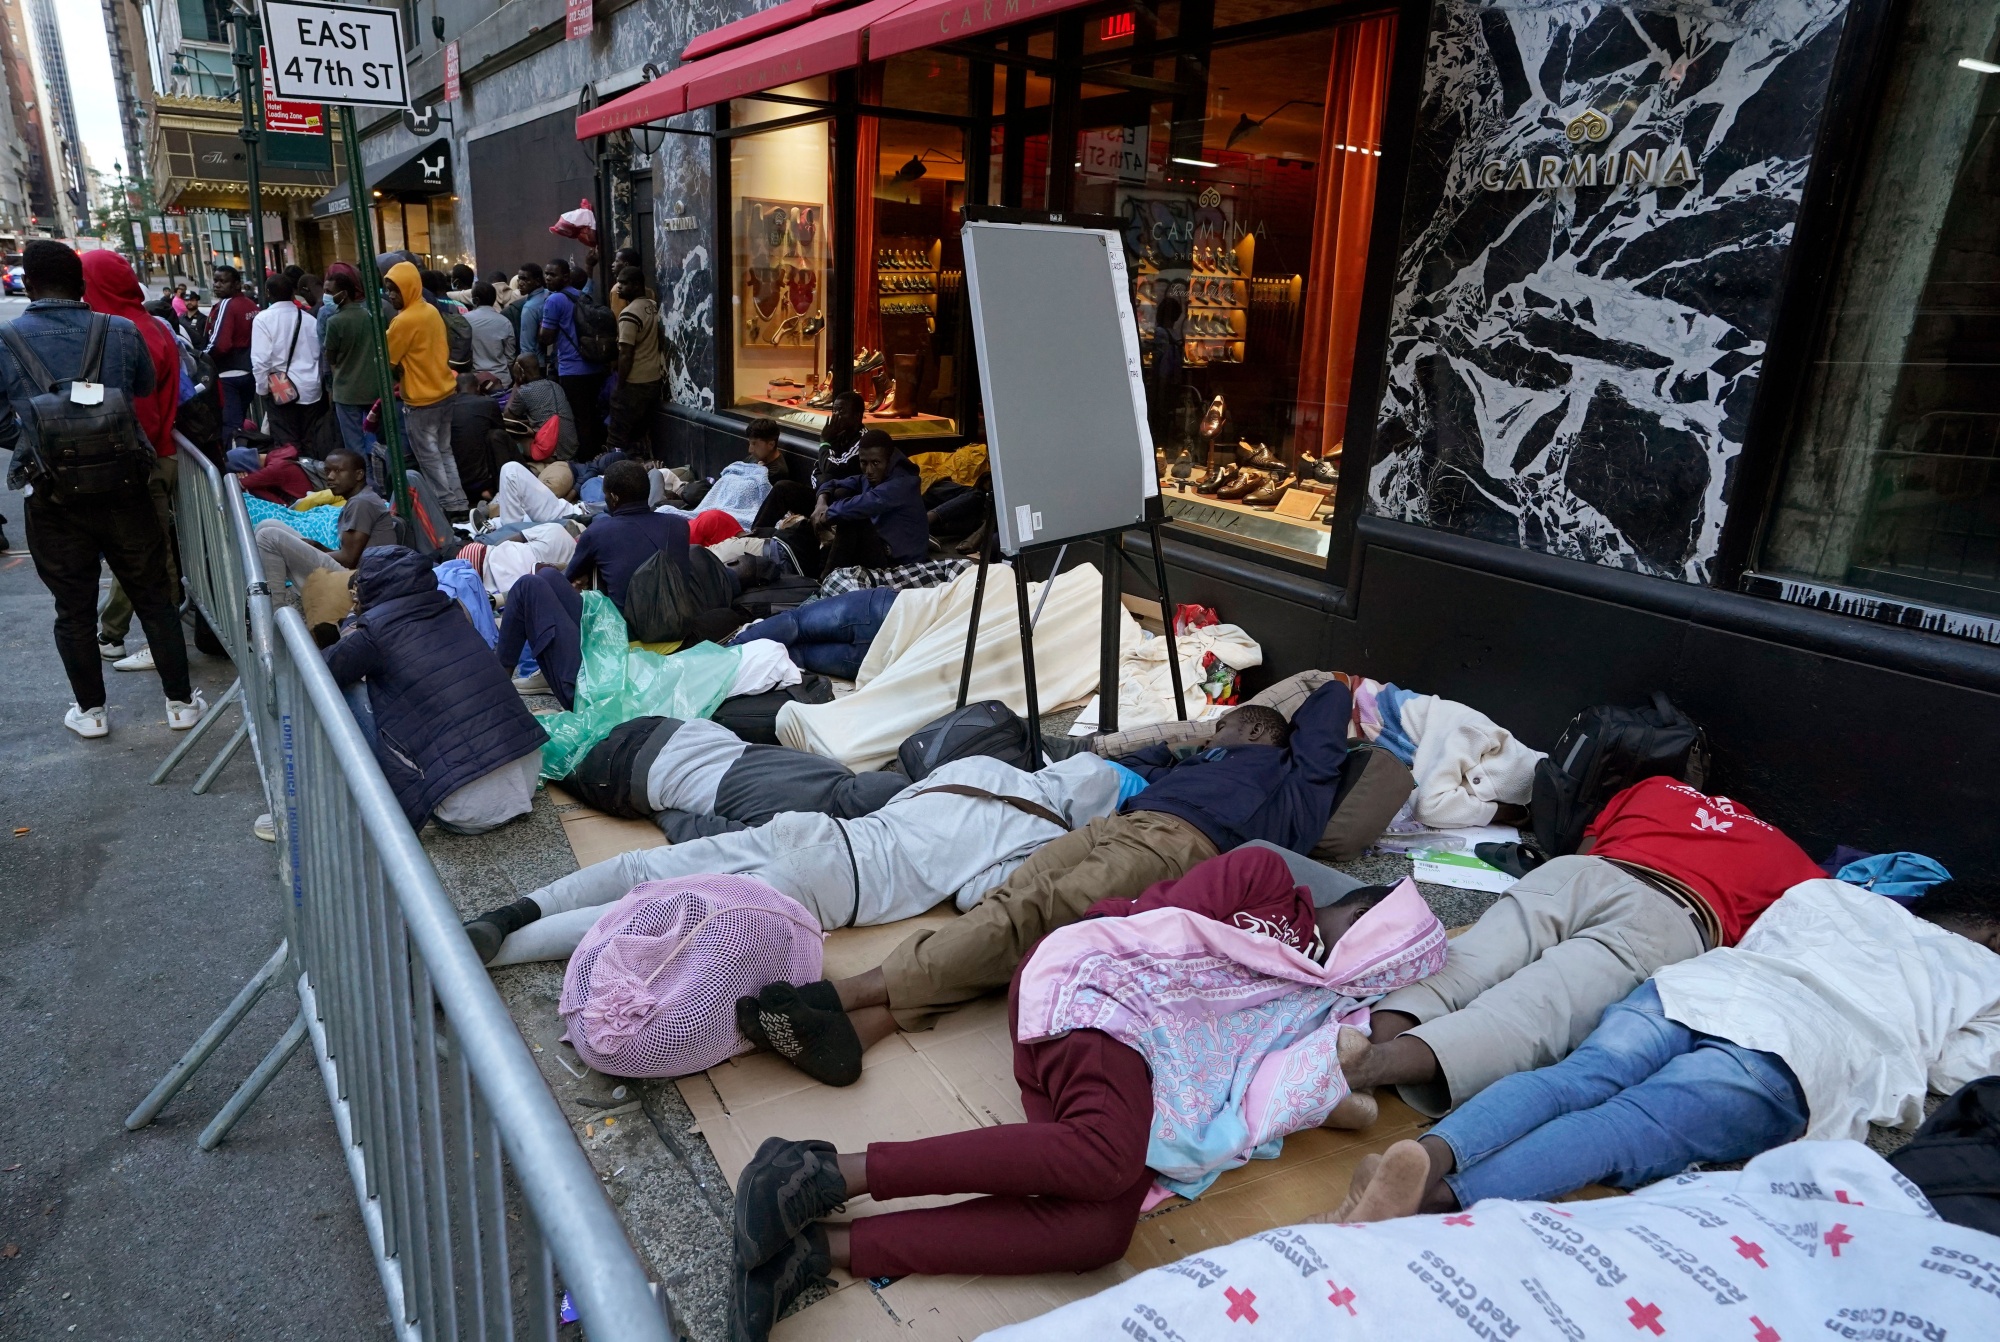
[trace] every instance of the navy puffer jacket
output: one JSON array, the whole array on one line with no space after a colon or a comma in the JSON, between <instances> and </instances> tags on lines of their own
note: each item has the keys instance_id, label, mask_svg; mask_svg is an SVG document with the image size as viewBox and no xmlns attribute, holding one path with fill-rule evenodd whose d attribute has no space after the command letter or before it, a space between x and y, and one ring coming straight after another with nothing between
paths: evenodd
<instances>
[{"instance_id":1,"label":"navy puffer jacket","mask_svg":"<svg viewBox=\"0 0 2000 1342\"><path fill-rule=\"evenodd\" d=\"M496 769L539 749L548 739L460 605L438 587L432 564L405 546L377 546L364 552L355 581L358 614L325 656L330 671L343 688L365 678L377 729L376 758L412 826L420 829L444 796Z\"/></svg>"}]
</instances>

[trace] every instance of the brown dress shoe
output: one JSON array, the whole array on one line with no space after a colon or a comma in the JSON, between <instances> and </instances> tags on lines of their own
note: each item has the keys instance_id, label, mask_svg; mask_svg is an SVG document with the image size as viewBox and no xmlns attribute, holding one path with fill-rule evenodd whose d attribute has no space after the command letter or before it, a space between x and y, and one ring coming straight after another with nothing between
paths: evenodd
<instances>
[{"instance_id":1,"label":"brown dress shoe","mask_svg":"<svg viewBox=\"0 0 2000 1342\"><path fill-rule=\"evenodd\" d=\"M1233 487L1238 481L1242 473L1241 469L1233 463L1228 465L1210 469L1207 476L1197 488L1198 493L1206 495L1216 495L1226 487Z\"/></svg>"},{"instance_id":2,"label":"brown dress shoe","mask_svg":"<svg viewBox=\"0 0 2000 1342\"><path fill-rule=\"evenodd\" d=\"M1270 476L1264 486L1246 497L1244 501L1254 507L1263 508L1273 508L1291 486L1291 472L1282 468Z\"/></svg>"},{"instance_id":3,"label":"brown dress shoe","mask_svg":"<svg viewBox=\"0 0 2000 1342\"><path fill-rule=\"evenodd\" d=\"M1267 478L1261 471L1243 469L1235 479L1218 490L1218 497L1231 500L1239 500L1251 494L1265 485Z\"/></svg>"},{"instance_id":4,"label":"brown dress shoe","mask_svg":"<svg viewBox=\"0 0 2000 1342\"><path fill-rule=\"evenodd\" d=\"M1239 458L1245 466L1263 469L1282 469L1282 463L1271 452L1267 445L1261 443L1253 444L1246 442L1239 449Z\"/></svg>"}]
</instances>

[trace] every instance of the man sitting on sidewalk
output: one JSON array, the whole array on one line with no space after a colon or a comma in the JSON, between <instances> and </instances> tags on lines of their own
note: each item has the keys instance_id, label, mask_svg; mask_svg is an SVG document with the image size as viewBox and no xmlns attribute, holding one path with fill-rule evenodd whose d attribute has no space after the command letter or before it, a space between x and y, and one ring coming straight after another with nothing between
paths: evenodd
<instances>
[{"instance_id":1,"label":"man sitting on sidewalk","mask_svg":"<svg viewBox=\"0 0 2000 1342\"><path fill-rule=\"evenodd\" d=\"M331 551L304 536L279 518L259 523L254 533L273 604L299 604L306 576L320 570L338 569L351 572L358 568L363 552L372 547L397 544L394 514L385 500L366 486L366 462L360 454L344 446L329 453L325 462L328 489L347 500L337 520L340 547Z\"/></svg>"},{"instance_id":2,"label":"man sitting on sidewalk","mask_svg":"<svg viewBox=\"0 0 2000 1342\"><path fill-rule=\"evenodd\" d=\"M1547 1201L1597 1181L1629 1189L1677 1174L1692 1163L1740 1161L1797 1138L1863 1140L1871 1122L1911 1129L1922 1119L1926 1090L1945 1095L2000 1066L2000 888L1944 882L1909 906L1840 881L1809 880L1792 888L1760 917L1739 943L1666 968L1609 1010L1583 1044L1563 1062L1497 1080L1417 1141L1404 1141L1358 1170L1341 1221L1456 1211L1487 1198Z\"/></svg>"},{"instance_id":3,"label":"man sitting on sidewalk","mask_svg":"<svg viewBox=\"0 0 2000 1342\"><path fill-rule=\"evenodd\" d=\"M1762 912L1792 886L1824 875L1794 842L1741 805L1665 777L1652 777L1614 796L1590 825L1578 855L1554 858L1518 881L1470 929L1453 940L1445 968L1429 980L1386 996L1374 1009L1371 1042L1353 1039L1354 1053L1343 1062L1354 1089L1391 1084L1417 1110L1437 1117L1506 1076L1555 1063L1579 1046L1605 1011L1659 970L1715 947L1735 945Z\"/></svg>"},{"instance_id":4,"label":"man sitting on sidewalk","mask_svg":"<svg viewBox=\"0 0 2000 1342\"><path fill-rule=\"evenodd\" d=\"M1135 897L1158 882L1178 880L1197 864L1256 839L1296 852L1309 852L1327 826L1347 754L1346 733L1352 702L1347 685L1331 680L1309 695L1289 723L1277 709L1247 704L1226 715L1206 749L1181 761L1165 746L1153 746L1117 761L1147 784L1111 815L1048 844L969 912L943 928L915 933L893 951L883 966L852 978L803 985L785 1010L795 1035L841 1039L840 1053L859 1052L895 1029L929 1029L938 1014L1007 985L1023 958L1046 933L1075 922L1100 899Z\"/></svg>"}]
</instances>

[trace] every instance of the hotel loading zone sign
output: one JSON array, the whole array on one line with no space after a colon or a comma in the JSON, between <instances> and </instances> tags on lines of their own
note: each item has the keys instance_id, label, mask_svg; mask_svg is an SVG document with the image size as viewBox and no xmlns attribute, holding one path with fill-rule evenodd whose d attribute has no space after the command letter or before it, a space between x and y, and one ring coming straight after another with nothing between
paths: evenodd
<instances>
[{"instance_id":1,"label":"hotel loading zone sign","mask_svg":"<svg viewBox=\"0 0 2000 1342\"><path fill-rule=\"evenodd\" d=\"M397 108L408 106L399 11L369 6L301 2L297 0L263 0L264 28L271 56L271 81L279 98L289 101Z\"/></svg>"},{"instance_id":2,"label":"hotel loading zone sign","mask_svg":"<svg viewBox=\"0 0 2000 1342\"><path fill-rule=\"evenodd\" d=\"M1613 131L1609 117L1591 108L1566 124L1564 137L1580 150L1566 156L1550 155L1487 160L1480 169L1480 184L1488 191L1538 190L1619 185L1667 188L1690 185L1697 177L1691 153L1681 144L1641 151L1597 150Z\"/></svg>"}]
</instances>

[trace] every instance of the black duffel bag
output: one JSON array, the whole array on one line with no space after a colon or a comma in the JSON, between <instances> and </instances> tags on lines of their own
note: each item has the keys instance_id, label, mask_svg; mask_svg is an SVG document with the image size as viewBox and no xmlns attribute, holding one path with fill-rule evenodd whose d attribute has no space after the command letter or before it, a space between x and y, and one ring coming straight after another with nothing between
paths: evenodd
<instances>
[{"instance_id":1,"label":"black duffel bag","mask_svg":"<svg viewBox=\"0 0 2000 1342\"><path fill-rule=\"evenodd\" d=\"M1024 771L1036 768L1029 747L1027 726L1015 712L1001 701L972 702L924 726L904 740L897 753L901 769L913 782L923 779L940 766L952 760L982 755L993 757Z\"/></svg>"},{"instance_id":2,"label":"black duffel bag","mask_svg":"<svg viewBox=\"0 0 2000 1342\"><path fill-rule=\"evenodd\" d=\"M2000 1236L2000 1076L1990 1076L1967 1083L1946 1100L1920 1128L1909 1143L1888 1157L1890 1164L1918 1187L1945 1221Z\"/></svg>"}]
</instances>

